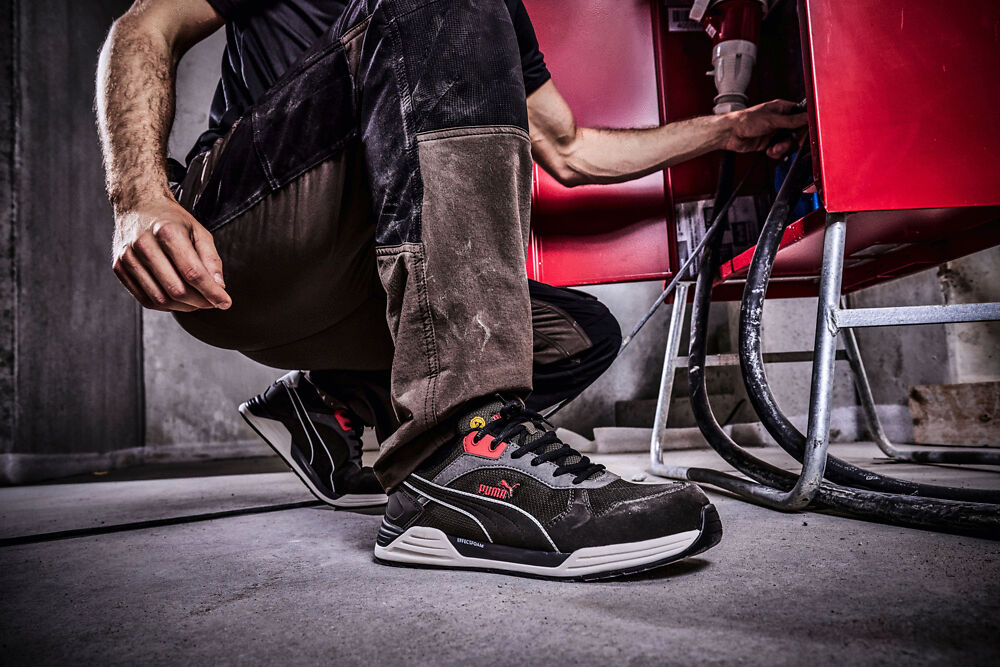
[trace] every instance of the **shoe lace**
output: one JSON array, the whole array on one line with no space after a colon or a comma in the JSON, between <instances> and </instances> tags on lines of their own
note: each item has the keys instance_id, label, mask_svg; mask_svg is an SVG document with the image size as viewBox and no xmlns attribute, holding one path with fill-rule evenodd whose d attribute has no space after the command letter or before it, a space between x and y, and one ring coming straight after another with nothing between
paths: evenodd
<instances>
[{"instance_id":1,"label":"shoe lace","mask_svg":"<svg viewBox=\"0 0 1000 667\"><path fill-rule=\"evenodd\" d=\"M518 401L511 401L502 406L497 417L483 428L473 439L477 442L486 435L493 436L495 448L502 442L516 445L517 449L511 454L512 458L517 459L529 454L536 454L529 464L536 466L546 462L556 463L557 467L553 472L554 477L569 474L574 474L573 484L579 484L604 470L606 466L591 462L589 458L581 454L560 440L554 430L546 430L541 436L529 441L530 432L526 424L530 424L539 429L548 428L553 429L552 424L537 412L528 409ZM572 458L580 459L572 463L566 461Z\"/></svg>"}]
</instances>

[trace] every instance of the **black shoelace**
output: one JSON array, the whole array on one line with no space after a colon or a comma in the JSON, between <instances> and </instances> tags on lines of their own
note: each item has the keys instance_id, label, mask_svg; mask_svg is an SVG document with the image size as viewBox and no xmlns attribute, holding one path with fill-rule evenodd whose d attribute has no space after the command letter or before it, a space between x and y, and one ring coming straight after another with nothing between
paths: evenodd
<instances>
[{"instance_id":1,"label":"black shoelace","mask_svg":"<svg viewBox=\"0 0 1000 667\"><path fill-rule=\"evenodd\" d=\"M548 430L542 435L529 442L527 440L530 434L526 424L530 422L535 428L553 427L539 413L529 410L518 401L511 401L504 405L499 412L499 417L488 424L473 438L477 442L486 435L492 436L497 446L503 441L518 446L510 456L516 460L530 453L536 455L529 463L536 466L546 462L556 463L557 467L553 473L556 477L567 474L574 474L573 484L579 484L604 470L605 466L601 464L596 464L560 440L554 430ZM580 457L579 461L569 464L564 463L571 457Z\"/></svg>"}]
</instances>

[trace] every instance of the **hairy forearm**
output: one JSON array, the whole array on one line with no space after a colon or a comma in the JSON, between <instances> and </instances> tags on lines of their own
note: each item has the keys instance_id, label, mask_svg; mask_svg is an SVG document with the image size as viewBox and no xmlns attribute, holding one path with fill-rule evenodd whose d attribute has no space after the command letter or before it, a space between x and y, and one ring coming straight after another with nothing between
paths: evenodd
<instances>
[{"instance_id":1,"label":"hairy forearm","mask_svg":"<svg viewBox=\"0 0 1000 667\"><path fill-rule=\"evenodd\" d=\"M97 76L97 106L98 124L104 157L108 195L117 216L124 215L151 200L171 197L165 168L167 139L173 121L174 107L176 57L164 36L155 30L147 29L126 17L119 20L112 29L101 53Z\"/></svg>"},{"instance_id":2,"label":"hairy forearm","mask_svg":"<svg viewBox=\"0 0 1000 667\"><path fill-rule=\"evenodd\" d=\"M616 129L578 128L572 140L563 146L562 163L565 170L564 179L571 184L595 183L600 184L624 182L658 171L723 147L731 132L731 122L726 116L706 116L646 129Z\"/></svg>"}]
</instances>

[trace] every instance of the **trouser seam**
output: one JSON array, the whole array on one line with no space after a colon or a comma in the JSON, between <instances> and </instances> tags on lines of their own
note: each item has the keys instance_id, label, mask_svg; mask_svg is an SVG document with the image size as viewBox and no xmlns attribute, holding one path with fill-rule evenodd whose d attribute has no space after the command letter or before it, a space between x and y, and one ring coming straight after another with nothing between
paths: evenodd
<instances>
[{"instance_id":1,"label":"trouser seam","mask_svg":"<svg viewBox=\"0 0 1000 667\"><path fill-rule=\"evenodd\" d=\"M407 240L422 240L422 216L423 182L417 150L417 143L414 139L413 126L413 103L403 58L393 58L391 60L398 93L400 97L401 117L406 156L411 172L416 176L413 180L414 194L411 199L412 209L411 213L413 224L406 235ZM393 53L404 53L402 38L399 32L397 22L398 16L392 15L387 22L387 31L393 41Z\"/></svg>"},{"instance_id":2,"label":"trouser seam","mask_svg":"<svg viewBox=\"0 0 1000 667\"><path fill-rule=\"evenodd\" d=\"M396 257L407 252L414 258L414 275L410 276L415 285L420 312L421 332L427 364L426 393L424 397L424 410L423 425L428 428L438 424L438 413L436 401L436 388L440 372L440 358L430 302L426 281L426 259L422 243L406 243L390 246L377 246L375 252L378 257Z\"/></svg>"},{"instance_id":3,"label":"trouser seam","mask_svg":"<svg viewBox=\"0 0 1000 667\"><path fill-rule=\"evenodd\" d=\"M250 118L251 134L254 148L254 152L267 180L270 190L273 191L277 189L277 180L274 178L269 161L266 159L261 146L260 133L253 113L251 111Z\"/></svg>"},{"instance_id":4,"label":"trouser seam","mask_svg":"<svg viewBox=\"0 0 1000 667\"><path fill-rule=\"evenodd\" d=\"M424 398L425 416L425 427L429 427L437 423L438 419L436 404L436 387L440 369L440 363L429 297L426 282L426 260L421 243L420 251L417 255L418 274L415 278L420 302L421 317L428 363L428 377L427 384L428 390Z\"/></svg>"},{"instance_id":5,"label":"trouser seam","mask_svg":"<svg viewBox=\"0 0 1000 667\"><path fill-rule=\"evenodd\" d=\"M459 126L434 130L427 130L419 132L415 135L417 143L423 143L456 137L507 134L517 136L530 142L530 135L521 127L510 125L472 125L470 126Z\"/></svg>"}]
</instances>

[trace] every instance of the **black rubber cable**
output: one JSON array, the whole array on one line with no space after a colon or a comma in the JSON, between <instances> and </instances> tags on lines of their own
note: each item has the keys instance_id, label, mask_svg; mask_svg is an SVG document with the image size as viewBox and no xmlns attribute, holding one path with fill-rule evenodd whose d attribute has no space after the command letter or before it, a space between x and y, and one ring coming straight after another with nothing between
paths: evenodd
<instances>
[{"instance_id":1,"label":"black rubber cable","mask_svg":"<svg viewBox=\"0 0 1000 667\"><path fill-rule=\"evenodd\" d=\"M737 494L746 499L772 506L783 493L794 486L798 476L774 466L751 455L729 438L719 425L709 403L705 372L708 315L714 276L718 269L720 235L704 249L699 271L691 317L688 382L692 410L700 430L713 449L732 466L756 482L705 468L686 468L685 477L692 481L710 484ZM826 508L854 517L904 525L974 534L985 537L1000 538L1000 505L936 499L852 489L829 483L822 483L810 508ZM733 168L730 156L723 158L723 170ZM725 174L720 174L720 186L727 182Z\"/></svg>"},{"instance_id":2,"label":"black rubber cable","mask_svg":"<svg viewBox=\"0 0 1000 667\"><path fill-rule=\"evenodd\" d=\"M802 190L812 178L812 170L807 143L793 159L786 178L764 223L748 272L740 311L739 334L739 356L742 376L750 402L767 430L783 449L801 463L806 449L806 437L795 427L778 406L768 383L763 359L761 330L763 306L775 259L783 234L793 218L793 212ZM826 476L831 482L883 492L975 502L1000 503L1000 491L961 488L918 483L873 473L828 454L826 465Z\"/></svg>"}]
</instances>

